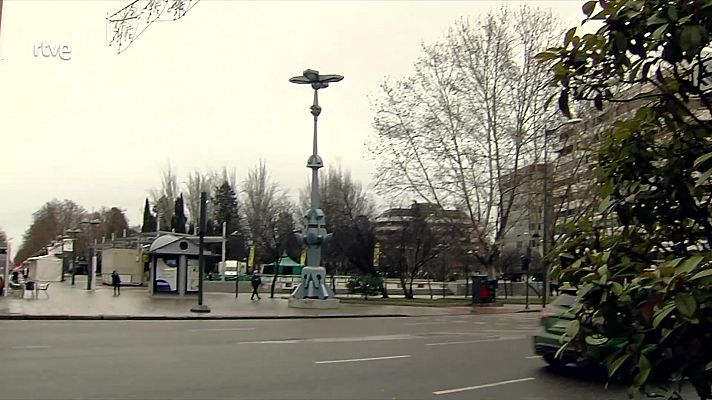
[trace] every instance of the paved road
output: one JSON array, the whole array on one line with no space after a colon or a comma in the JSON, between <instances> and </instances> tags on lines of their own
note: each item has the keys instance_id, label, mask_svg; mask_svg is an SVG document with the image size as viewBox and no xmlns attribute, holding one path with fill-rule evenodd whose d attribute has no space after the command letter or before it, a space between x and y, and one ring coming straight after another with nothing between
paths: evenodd
<instances>
[{"instance_id":1,"label":"paved road","mask_svg":"<svg viewBox=\"0 0 712 400\"><path fill-rule=\"evenodd\" d=\"M206 398L217 399L477 399L626 399L625 388L613 386L606 390L602 380L590 377L591 372L574 368L562 374L550 372L541 360L532 356L530 334L537 329L536 314L511 314L326 320L102 321L0 321L0 399L69 399L161 398L180 399Z\"/></svg>"}]
</instances>

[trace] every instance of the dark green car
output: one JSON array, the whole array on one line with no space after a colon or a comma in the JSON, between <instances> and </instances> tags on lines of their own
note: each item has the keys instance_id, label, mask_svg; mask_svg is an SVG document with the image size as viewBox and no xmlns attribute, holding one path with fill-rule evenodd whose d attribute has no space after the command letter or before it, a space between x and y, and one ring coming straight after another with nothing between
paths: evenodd
<instances>
[{"instance_id":1,"label":"dark green car","mask_svg":"<svg viewBox=\"0 0 712 400\"><path fill-rule=\"evenodd\" d=\"M595 339L587 338L585 345L585 350L581 350L581 346L569 346L556 358L556 354L564 343L560 340L575 317L570 311L576 300L576 290L572 289L561 290L560 296L541 312L540 317L542 331L533 337L535 354L542 356L547 363L553 367L560 367L572 363L591 363L595 365L600 365L598 360L602 360L609 354L617 350L623 342L619 339Z\"/></svg>"},{"instance_id":2,"label":"dark green car","mask_svg":"<svg viewBox=\"0 0 712 400\"><path fill-rule=\"evenodd\" d=\"M577 349L567 348L559 358L555 356L562 345L561 338L569 325L574 319L574 315L569 312L569 310L576 300L575 294L571 292L563 292L546 308L542 310L540 315L541 319L542 331L533 337L535 354L542 356L549 365L557 367L572 363L577 363L583 360L584 356Z\"/></svg>"}]
</instances>

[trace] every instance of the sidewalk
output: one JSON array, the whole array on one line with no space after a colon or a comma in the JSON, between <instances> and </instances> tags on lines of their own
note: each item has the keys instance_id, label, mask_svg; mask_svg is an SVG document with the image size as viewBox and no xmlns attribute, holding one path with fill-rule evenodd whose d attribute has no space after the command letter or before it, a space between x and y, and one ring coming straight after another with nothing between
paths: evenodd
<instances>
[{"instance_id":1,"label":"sidewalk","mask_svg":"<svg viewBox=\"0 0 712 400\"><path fill-rule=\"evenodd\" d=\"M339 309L325 310L297 309L288 307L286 296L272 299L263 294L261 301L251 301L247 293L241 295L236 299L234 294L220 293L206 293L203 302L211 308L211 313L205 314L190 313L190 308L197 304L197 297L184 299L166 298L150 298L146 287L122 287L120 296L113 296L113 289L108 286L100 286L92 291L86 291L86 280L78 280L73 288L68 281L51 283L48 292L50 299L40 292L39 299L22 299L10 297L0 297L0 319L252 319L305 318L400 317L454 315L470 314L470 307L425 307L349 304L342 303Z\"/></svg>"}]
</instances>

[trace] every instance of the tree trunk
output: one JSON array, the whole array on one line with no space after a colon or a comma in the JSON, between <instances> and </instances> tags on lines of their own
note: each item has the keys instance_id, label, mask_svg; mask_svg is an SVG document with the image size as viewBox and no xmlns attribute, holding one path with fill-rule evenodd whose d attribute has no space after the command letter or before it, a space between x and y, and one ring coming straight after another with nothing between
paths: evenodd
<instances>
[{"instance_id":1,"label":"tree trunk","mask_svg":"<svg viewBox=\"0 0 712 400\"><path fill-rule=\"evenodd\" d=\"M413 275L410 277L408 290L407 297L405 298L412 299L414 298L413 287L414 275Z\"/></svg>"},{"instance_id":2,"label":"tree trunk","mask_svg":"<svg viewBox=\"0 0 712 400\"><path fill-rule=\"evenodd\" d=\"M404 295L405 298L408 298L408 294L406 281L404 277L403 279L403 275L399 277L401 284L401 285Z\"/></svg>"},{"instance_id":3,"label":"tree trunk","mask_svg":"<svg viewBox=\"0 0 712 400\"><path fill-rule=\"evenodd\" d=\"M429 292L430 297L431 301L433 298L433 294L431 284L430 276L428 273L427 278L427 280Z\"/></svg>"},{"instance_id":4,"label":"tree trunk","mask_svg":"<svg viewBox=\"0 0 712 400\"><path fill-rule=\"evenodd\" d=\"M270 294L270 298L274 298L275 289L278 275L279 275L279 269L281 258L281 257L277 259L277 261L276 266L274 272L273 278L271 284Z\"/></svg>"}]
</instances>

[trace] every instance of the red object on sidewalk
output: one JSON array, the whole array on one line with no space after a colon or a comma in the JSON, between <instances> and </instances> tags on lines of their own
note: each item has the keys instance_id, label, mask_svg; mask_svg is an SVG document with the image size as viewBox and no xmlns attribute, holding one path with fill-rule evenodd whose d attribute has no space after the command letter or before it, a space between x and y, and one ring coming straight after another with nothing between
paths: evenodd
<instances>
[{"instance_id":1,"label":"red object on sidewalk","mask_svg":"<svg viewBox=\"0 0 712 400\"><path fill-rule=\"evenodd\" d=\"M485 299L489 300L490 296L488 285L482 285L479 295L480 295L480 299Z\"/></svg>"}]
</instances>

